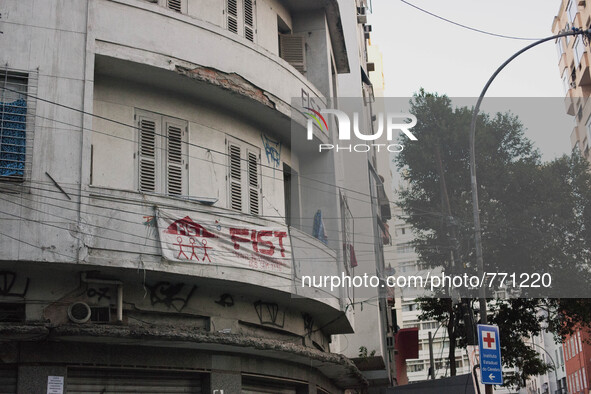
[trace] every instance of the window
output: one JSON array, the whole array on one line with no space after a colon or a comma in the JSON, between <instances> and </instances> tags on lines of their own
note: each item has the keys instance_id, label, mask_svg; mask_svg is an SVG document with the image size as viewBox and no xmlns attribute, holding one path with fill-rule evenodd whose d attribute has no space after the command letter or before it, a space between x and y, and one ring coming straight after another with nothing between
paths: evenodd
<instances>
[{"instance_id":1,"label":"window","mask_svg":"<svg viewBox=\"0 0 591 394\"><path fill-rule=\"evenodd\" d=\"M168 8L177 12L182 12L182 7L183 5L181 0L167 0L167 8Z\"/></svg>"},{"instance_id":2,"label":"window","mask_svg":"<svg viewBox=\"0 0 591 394\"><path fill-rule=\"evenodd\" d=\"M418 320L413 320L415 321L411 321L405 322L403 324L403 328L419 328L420 324L419 324Z\"/></svg>"},{"instance_id":3,"label":"window","mask_svg":"<svg viewBox=\"0 0 591 394\"><path fill-rule=\"evenodd\" d=\"M2 302L0 305L0 322L24 322L26 319L25 308L25 304L21 303L6 303Z\"/></svg>"},{"instance_id":4,"label":"window","mask_svg":"<svg viewBox=\"0 0 591 394\"><path fill-rule=\"evenodd\" d=\"M226 0L226 14L227 28L229 31L244 37L249 41L254 42L256 29L255 24L256 9L255 11L255 0Z\"/></svg>"},{"instance_id":5,"label":"window","mask_svg":"<svg viewBox=\"0 0 591 394\"><path fill-rule=\"evenodd\" d=\"M27 98L28 80L27 74L4 70L0 70L0 180L4 180L21 181L25 179L26 168L27 144L27 124L28 102Z\"/></svg>"},{"instance_id":6,"label":"window","mask_svg":"<svg viewBox=\"0 0 591 394\"><path fill-rule=\"evenodd\" d=\"M230 140L228 144L229 170L228 178L229 182L229 204L232 209L254 215L260 215L260 191L261 193L259 167L260 169L260 150L254 146L241 142Z\"/></svg>"},{"instance_id":7,"label":"window","mask_svg":"<svg viewBox=\"0 0 591 394\"><path fill-rule=\"evenodd\" d=\"M284 188L285 216L287 225L299 227L300 222L299 183L297 172L283 162Z\"/></svg>"},{"instance_id":8,"label":"window","mask_svg":"<svg viewBox=\"0 0 591 394\"><path fill-rule=\"evenodd\" d=\"M580 64L583 54L585 51L585 46L582 39L578 36L575 38L575 42L573 47L575 56L576 67L578 68Z\"/></svg>"},{"instance_id":9,"label":"window","mask_svg":"<svg viewBox=\"0 0 591 394\"><path fill-rule=\"evenodd\" d=\"M558 55L559 59L560 60L565 51L564 50L563 41L562 37L560 38L558 38L556 42Z\"/></svg>"},{"instance_id":10,"label":"window","mask_svg":"<svg viewBox=\"0 0 591 394\"><path fill-rule=\"evenodd\" d=\"M151 3L155 3L162 7L175 11L179 13L187 13L187 0L145 0Z\"/></svg>"},{"instance_id":11,"label":"window","mask_svg":"<svg viewBox=\"0 0 591 394\"><path fill-rule=\"evenodd\" d=\"M140 192L158 193L179 196L188 194L187 179L187 122L177 119L145 111L137 110L136 115L138 130L138 188Z\"/></svg>"},{"instance_id":12,"label":"window","mask_svg":"<svg viewBox=\"0 0 591 394\"><path fill-rule=\"evenodd\" d=\"M411 245L407 243L400 243L402 244L397 244L397 253L410 253L414 252L414 247Z\"/></svg>"},{"instance_id":13,"label":"window","mask_svg":"<svg viewBox=\"0 0 591 394\"><path fill-rule=\"evenodd\" d=\"M279 34L279 50L280 57L286 61L295 68L302 74L306 73L305 39L303 36L290 34Z\"/></svg>"},{"instance_id":14,"label":"window","mask_svg":"<svg viewBox=\"0 0 591 394\"><path fill-rule=\"evenodd\" d=\"M419 372L424 370L424 363L420 362L422 363L416 364L409 364L407 367L407 372L411 373L412 372Z\"/></svg>"},{"instance_id":15,"label":"window","mask_svg":"<svg viewBox=\"0 0 591 394\"><path fill-rule=\"evenodd\" d=\"M567 6L567 11L569 19L570 22L574 22L574 20L578 11L577 6L577 1L579 0L570 0Z\"/></svg>"},{"instance_id":16,"label":"window","mask_svg":"<svg viewBox=\"0 0 591 394\"><path fill-rule=\"evenodd\" d=\"M569 73L565 71L563 74L563 87L566 95L570 88L571 90L571 85L569 77Z\"/></svg>"}]
</instances>

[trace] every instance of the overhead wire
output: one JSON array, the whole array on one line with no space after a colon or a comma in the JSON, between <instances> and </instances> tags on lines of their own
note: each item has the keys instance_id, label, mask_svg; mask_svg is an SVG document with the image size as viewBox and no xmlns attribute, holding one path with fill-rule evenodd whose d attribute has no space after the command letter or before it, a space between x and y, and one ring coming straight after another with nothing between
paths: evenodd
<instances>
[{"instance_id":1,"label":"overhead wire","mask_svg":"<svg viewBox=\"0 0 591 394\"><path fill-rule=\"evenodd\" d=\"M400 0L401 2L406 4L420 11L436 18L452 24L462 28L477 32L483 34L500 38L511 39L515 40L536 41L540 40L540 38L532 38L512 36L494 33L487 31L471 27L451 20L443 17L434 13L428 11L409 2L404 0Z\"/></svg>"},{"instance_id":2,"label":"overhead wire","mask_svg":"<svg viewBox=\"0 0 591 394\"><path fill-rule=\"evenodd\" d=\"M73 111L89 116L139 131L141 131L140 127L100 115L95 114L70 106L27 93L21 92L4 86L3 89L31 98ZM373 197L371 194L333 184L298 174L299 178L307 180L343 190L353 193L359 194L366 197ZM208 147L186 141L180 143L203 150L207 152L212 152L223 156L230 157L230 153L221 151ZM283 173L284 170L273 165L266 165L261 162L258 164L263 168L271 169L276 172ZM68 124L79 129L90 131L112 136L110 133L100 132L96 130L85 128L79 125ZM168 138L168 135L153 132L154 135L164 138ZM128 139L118 136L114 137L132 142L137 142L134 140ZM209 127L211 129L226 135L224 131ZM219 164L223 166L229 167L229 164ZM54 119L47 120L63 123ZM248 162L248 159L241 159L239 160Z\"/></svg>"}]
</instances>

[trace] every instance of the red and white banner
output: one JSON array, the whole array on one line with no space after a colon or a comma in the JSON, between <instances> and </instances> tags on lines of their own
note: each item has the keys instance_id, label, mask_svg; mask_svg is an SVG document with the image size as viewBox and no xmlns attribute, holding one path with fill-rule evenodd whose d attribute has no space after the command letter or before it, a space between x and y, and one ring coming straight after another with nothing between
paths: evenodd
<instances>
[{"instance_id":1,"label":"red and white banner","mask_svg":"<svg viewBox=\"0 0 591 394\"><path fill-rule=\"evenodd\" d=\"M157 209L157 220L163 258L171 261L209 265L220 265L246 268L271 273L289 278L292 276L292 266L291 245L287 227L273 222L271 226L257 225L219 215L162 209Z\"/></svg>"}]
</instances>

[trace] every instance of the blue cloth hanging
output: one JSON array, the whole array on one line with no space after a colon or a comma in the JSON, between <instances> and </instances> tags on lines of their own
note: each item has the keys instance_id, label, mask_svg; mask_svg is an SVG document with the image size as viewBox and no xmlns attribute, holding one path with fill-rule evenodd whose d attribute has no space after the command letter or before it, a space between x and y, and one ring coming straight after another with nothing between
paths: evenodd
<instances>
[{"instance_id":1,"label":"blue cloth hanging","mask_svg":"<svg viewBox=\"0 0 591 394\"><path fill-rule=\"evenodd\" d=\"M313 236L318 239L326 245L328 241L328 238L325 230L325 226L323 221L322 216L321 210L317 210L314 219L313 232Z\"/></svg>"}]
</instances>

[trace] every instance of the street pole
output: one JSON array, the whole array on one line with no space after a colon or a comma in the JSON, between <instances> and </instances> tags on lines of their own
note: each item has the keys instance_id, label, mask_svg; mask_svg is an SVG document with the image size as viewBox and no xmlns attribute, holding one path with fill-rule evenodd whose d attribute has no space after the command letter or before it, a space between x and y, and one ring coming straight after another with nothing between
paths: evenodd
<instances>
[{"instance_id":1,"label":"street pole","mask_svg":"<svg viewBox=\"0 0 591 394\"><path fill-rule=\"evenodd\" d=\"M477 117L481 104L486 93L491 84L496 77L510 62L523 53L532 48L544 42L567 36L574 36L584 34L589 38L591 35L591 30L573 29L573 30L548 37L537 41L529 45L517 52L508 59L495 71L487 82L480 95L474 109L470 129L470 160L471 182L473 212L476 258L478 272L478 276L484 275L484 266L482 252L482 244L481 229L478 200L478 189L476 171L475 146L475 133ZM487 324L486 290L483 282L479 289L479 297L481 324ZM486 394L492 394L492 385L485 385Z\"/></svg>"},{"instance_id":2,"label":"street pole","mask_svg":"<svg viewBox=\"0 0 591 394\"><path fill-rule=\"evenodd\" d=\"M429 330L428 335L429 352L430 364L430 379L435 379L435 367L433 349L433 341L432 332L430 331Z\"/></svg>"}]
</instances>

